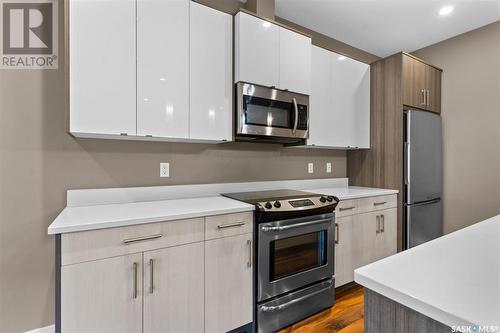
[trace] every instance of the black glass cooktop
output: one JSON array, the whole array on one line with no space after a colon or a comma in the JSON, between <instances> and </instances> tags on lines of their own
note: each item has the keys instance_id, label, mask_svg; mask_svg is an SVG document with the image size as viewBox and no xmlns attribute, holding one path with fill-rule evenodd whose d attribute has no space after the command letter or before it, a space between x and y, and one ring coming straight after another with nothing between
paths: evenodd
<instances>
[{"instance_id":1,"label":"black glass cooktop","mask_svg":"<svg viewBox=\"0 0 500 333\"><path fill-rule=\"evenodd\" d=\"M319 194L303 191L284 189L278 190L261 191L249 192L227 193L221 194L226 197L227 197L251 204L255 204L259 202L268 201L284 200L298 198L317 197L321 195Z\"/></svg>"}]
</instances>

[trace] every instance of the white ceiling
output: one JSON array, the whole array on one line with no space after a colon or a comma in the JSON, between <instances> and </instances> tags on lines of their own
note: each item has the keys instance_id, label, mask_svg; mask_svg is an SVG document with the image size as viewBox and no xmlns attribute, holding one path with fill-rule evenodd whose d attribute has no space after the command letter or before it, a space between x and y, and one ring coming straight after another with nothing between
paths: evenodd
<instances>
[{"instance_id":1,"label":"white ceiling","mask_svg":"<svg viewBox=\"0 0 500 333\"><path fill-rule=\"evenodd\" d=\"M485 25L500 20L500 0L276 0L276 15L381 57L387 56L400 51L410 52ZM439 9L446 5L454 5L454 11L447 16L438 16Z\"/></svg>"}]
</instances>

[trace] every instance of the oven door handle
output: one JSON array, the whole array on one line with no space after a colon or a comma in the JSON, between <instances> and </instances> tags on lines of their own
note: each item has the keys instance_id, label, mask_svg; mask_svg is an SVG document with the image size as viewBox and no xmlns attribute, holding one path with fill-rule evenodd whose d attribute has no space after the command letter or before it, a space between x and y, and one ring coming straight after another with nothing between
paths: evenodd
<instances>
[{"instance_id":1,"label":"oven door handle","mask_svg":"<svg viewBox=\"0 0 500 333\"><path fill-rule=\"evenodd\" d=\"M330 219L323 219L319 220L313 221L283 226L264 226L262 227L262 231L266 232L270 232L283 231L298 228L314 225L318 224L322 224L326 222L330 222L332 220Z\"/></svg>"},{"instance_id":2,"label":"oven door handle","mask_svg":"<svg viewBox=\"0 0 500 333\"><path fill-rule=\"evenodd\" d=\"M296 299L294 299L286 303L280 305L274 306L265 306L265 305L260 308L262 312L274 312L286 309L287 308L296 303L303 301L316 295L323 292L328 289L333 285L332 281L328 281L327 286L321 289L307 295L305 295Z\"/></svg>"},{"instance_id":3,"label":"oven door handle","mask_svg":"<svg viewBox=\"0 0 500 333\"><path fill-rule=\"evenodd\" d=\"M298 123L298 107L297 102L295 97L291 99L294 107L295 115L294 122L294 126L292 132L293 133L295 134L297 129Z\"/></svg>"}]
</instances>

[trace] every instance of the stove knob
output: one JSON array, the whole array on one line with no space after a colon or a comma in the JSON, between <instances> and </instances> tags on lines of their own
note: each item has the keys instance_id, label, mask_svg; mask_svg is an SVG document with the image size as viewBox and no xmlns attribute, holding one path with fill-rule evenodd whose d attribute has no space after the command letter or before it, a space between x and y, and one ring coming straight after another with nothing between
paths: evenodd
<instances>
[{"instance_id":1,"label":"stove knob","mask_svg":"<svg viewBox=\"0 0 500 333\"><path fill-rule=\"evenodd\" d=\"M267 209L271 209L272 207L272 206L271 202L267 202L265 205L266 210Z\"/></svg>"},{"instance_id":2,"label":"stove knob","mask_svg":"<svg viewBox=\"0 0 500 333\"><path fill-rule=\"evenodd\" d=\"M328 196L327 199L330 203L331 202L333 201L333 196Z\"/></svg>"},{"instance_id":3,"label":"stove knob","mask_svg":"<svg viewBox=\"0 0 500 333\"><path fill-rule=\"evenodd\" d=\"M323 196L321 196L320 200L323 204L324 203L327 201L327 198Z\"/></svg>"},{"instance_id":4,"label":"stove knob","mask_svg":"<svg viewBox=\"0 0 500 333\"><path fill-rule=\"evenodd\" d=\"M279 208L281 207L281 203L279 201L275 201L274 203L274 207Z\"/></svg>"}]
</instances>

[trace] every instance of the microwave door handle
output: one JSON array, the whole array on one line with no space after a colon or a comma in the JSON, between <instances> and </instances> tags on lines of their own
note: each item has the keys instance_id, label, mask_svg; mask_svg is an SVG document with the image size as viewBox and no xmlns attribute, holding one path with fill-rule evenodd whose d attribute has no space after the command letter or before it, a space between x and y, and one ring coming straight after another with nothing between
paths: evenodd
<instances>
[{"instance_id":1,"label":"microwave door handle","mask_svg":"<svg viewBox=\"0 0 500 333\"><path fill-rule=\"evenodd\" d=\"M295 134L297 129L298 123L298 107L297 103L296 98L292 98L292 100L295 112L294 126L292 132L293 133Z\"/></svg>"}]
</instances>

